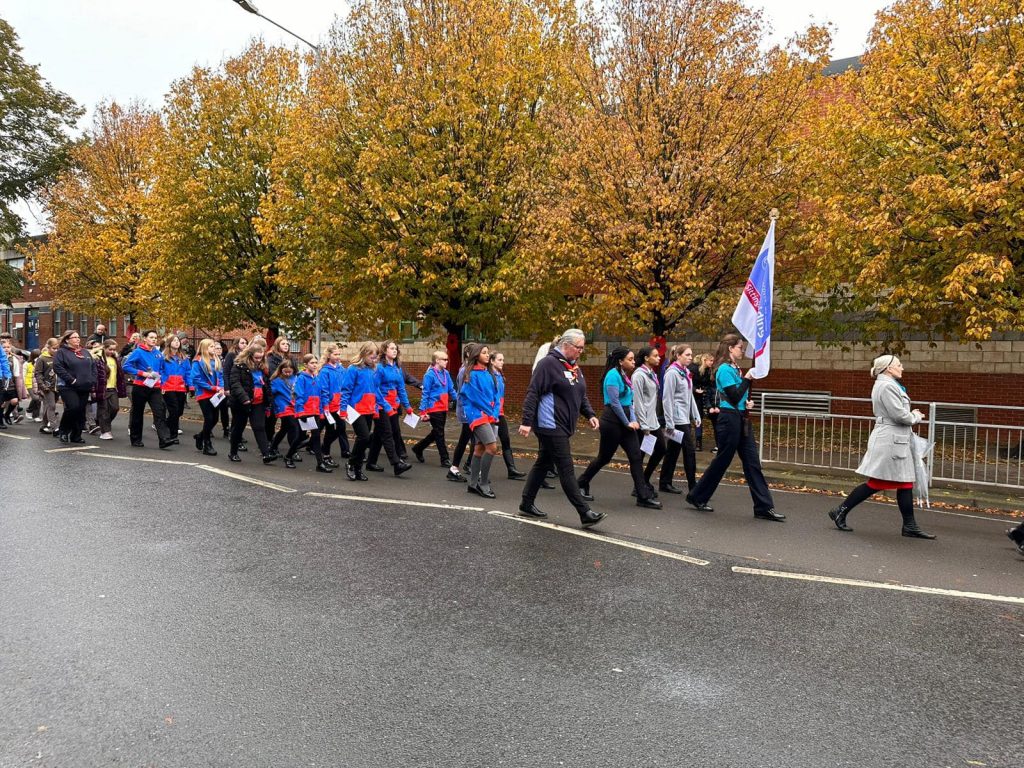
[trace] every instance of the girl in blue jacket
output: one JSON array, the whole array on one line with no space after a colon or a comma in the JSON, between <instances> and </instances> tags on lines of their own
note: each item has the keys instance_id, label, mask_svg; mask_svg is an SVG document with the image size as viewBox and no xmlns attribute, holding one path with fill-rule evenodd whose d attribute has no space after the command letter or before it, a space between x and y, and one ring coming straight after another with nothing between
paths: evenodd
<instances>
[{"instance_id":1,"label":"girl in blue jacket","mask_svg":"<svg viewBox=\"0 0 1024 768\"><path fill-rule=\"evenodd\" d=\"M497 438L495 427L499 421L500 406L497 379L492 367L489 349L486 345L472 344L469 348L466 368L459 392L459 398L468 425L476 441L470 465L470 476L467 491L488 498L496 498L490 487L489 478L490 467L497 450Z\"/></svg>"},{"instance_id":2,"label":"girl in blue jacket","mask_svg":"<svg viewBox=\"0 0 1024 768\"><path fill-rule=\"evenodd\" d=\"M377 463L382 446L397 477L412 468L406 461L406 449L400 431L401 408L408 412L411 408L406 390L404 373L398 363L399 349L397 342L388 339L381 346L381 356L376 367L375 374L379 395L378 403L380 408L379 416L374 425L367 458L367 469L374 471L383 471Z\"/></svg>"},{"instance_id":3,"label":"girl in blue jacket","mask_svg":"<svg viewBox=\"0 0 1024 768\"><path fill-rule=\"evenodd\" d=\"M222 372L220 359L213 354L214 340L206 338L200 342L198 357L192 364L190 375L190 384L195 393L195 399L199 403L204 419L202 431L195 436L196 448L206 455L217 455L212 446L212 432L216 425L219 417L219 403L215 407L211 401L224 395Z\"/></svg>"},{"instance_id":4,"label":"girl in blue jacket","mask_svg":"<svg viewBox=\"0 0 1024 768\"><path fill-rule=\"evenodd\" d=\"M301 435L295 414L296 394L296 382L294 364L290 357L285 357L271 376L270 385L272 396L272 410L279 423L278 430L273 439L271 447L275 453L284 439L288 438L288 450L284 457L284 463L287 468L294 470L297 457L296 452L301 446Z\"/></svg>"},{"instance_id":5,"label":"girl in blue jacket","mask_svg":"<svg viewBox=\"0 0 1024 768\"><path fill-rule=\"evenodd\" d=\"M347 414L349 408L353 409L358 416L352 424L355 439L350 460L346 469L346 474L349 480L369 480L362 470L363 463L370 440L371 425L378 412L377 386L374 373L378 355L378 345L370 340L362 344L343 376L339 409L341 414Z\"/></svg>"},{"instance_id":6,"label":"girl in blue jacket","mask_svg":"<svg viewBox=\"0 0 1024 768\"><path fill-rule=\"evenodd\" d=\"M420 412L420 420L430 420L431 432L412 447L412 452L420 463L424 463L423 451L432 443L436 444L442 467L447 468L451 466L445 438L445 427L450 404L458 397L447 366L449 357L445 350L436 350L433 354L433 362L423 378Z\"/></svg>"},{"instance_id":7,"label":"girl in blue jacket","mask_svg":"<svg viewBox=\"0 0 1024 768\"><path fill-rule=\"evenodd\" d=\"M323 408L321 397L321 385L317 378L318 370L318 359L312 354L307 354L302 357L303 369L296 378L295 387L295 417L297 421L313 419L317 428L307 431L309 449L317 459L316 472L331 473L333 469L325 463L321 447L320 431ZM299 430L304 429L299 423Z\"/></svg>"},{"instance_id":8,"label":"girl in blue jacket","mask_svg":"<svg viewBox=\"0 0 1024 768\"><path fill-rule=\"evenodd\" d=\"M331 452L334 441L338 441L341 458L345 459L350 457L349 444L346 431L346 422L341 411L341 388L345 370L341 362L342 354L339 344L328 343L320 360L320 370L317 377L320 386L323 415L324 438L322 448L325 463L334 469L340 466L332 459ZM330 421L326 418L329 413Z\"/></svg>"}]
</instances>

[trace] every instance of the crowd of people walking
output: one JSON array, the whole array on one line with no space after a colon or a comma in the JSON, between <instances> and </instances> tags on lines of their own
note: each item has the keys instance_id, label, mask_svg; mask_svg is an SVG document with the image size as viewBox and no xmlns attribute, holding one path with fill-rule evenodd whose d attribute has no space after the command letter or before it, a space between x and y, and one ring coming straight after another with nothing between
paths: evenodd
<instances>
[{"instance_id":1,"label":"crowd of people walking","mask_svg":"<svg viewBox=\"0 0 1024 768\"><path fill-rule=\"evenodd\" d=\"M159 449L178 447L189 397L197 404L203 422L192 437L196 451L212 457L218 424L228 442L227 460L238 463L249 450L245 429L251 431L261 462L295 469L305 453L314 457L317 472L330 473L343 466L349 481L368 481L368 473L383 472L381 453L397 477L412 469L401 425L425 423L430 431L410 448L418 464L427 462L425 452L433 445L448 480L467 484L467 492L495 499L490 476L494 458L501 454L509 480L525 480L519 510L527 518L547 517L537 505L538 493L556 479L586 528L597 524L606 514L592 509L592 480L620 449L628 461L636 506L661 510L661 494L680 495L697 511L713 512L710 501L735 456L739 456L756 519L783 523L762 470L750 420L751 371L740 370L746 343L737 334L724 335L715 353L696 358L692 346L683 343L668 350L664 361L657 347L615 348L608 354L601 389L603 408L599 417L589 402L585 379L578 362L586 344L584 332L570 328L539 352L525 399L519 435L536 435L539 454L528 476L516 467L505 412L504 354L485 344L467 344L457 377L450 376L448 353L437 351L421 382L404 370L398 341L362 342L347 359L339 344L327 343L320 355L293 356L287 339L277 338L270 346L262 335L234 340L226 354L221 342L207 338L191 350L183 333L161 336L151 329L134 335L123 349L100 328L85 341L72 329L32 353L15 349L8 333L0 338L0 430L28 420L64 444L83 444L87 433L109 441L123 400L129 401L128 436L131 447L144 448L145 410L150 411ZM852 531L847 518L856 506L880 490L895 490L904 536L933 540L915 521L912 489L919 480L911 428L921 420L902 383L903 364L892 354L874 360L872 403L876 420L859 473L869 478L828 514L839 531ZM570 444L581 416L599 433L597 454L577 477ZM703 449L704 420L711 422L715 437L714 457L698 479L695 453ZM451 409L462 427L452 455L444 433ZM1024 555L1024 524L1007 533ZM675 475L681 457L686 489L676 487ZM411 403L409 388L421 389L418 409Z\"/></svg>"}]
</instances>

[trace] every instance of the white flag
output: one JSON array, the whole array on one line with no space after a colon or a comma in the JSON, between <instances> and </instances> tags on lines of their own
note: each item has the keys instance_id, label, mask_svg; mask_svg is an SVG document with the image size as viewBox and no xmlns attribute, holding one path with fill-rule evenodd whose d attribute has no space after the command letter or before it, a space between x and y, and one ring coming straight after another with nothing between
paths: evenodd
<instances>
[{"instance_id":1,"label":"white flag","mask_svg":"<svg viewBox=\"0 0 1024 768\"><path fill-rule=\"evenodd\" d=\"M770 345L775 264L775 240L774 236L775 220L773 219L761 249L732 318L733 324L749 343L747 351L753 362L753 378L759 379L768 375L770 368Z\"/></svg>"}]
</instances>

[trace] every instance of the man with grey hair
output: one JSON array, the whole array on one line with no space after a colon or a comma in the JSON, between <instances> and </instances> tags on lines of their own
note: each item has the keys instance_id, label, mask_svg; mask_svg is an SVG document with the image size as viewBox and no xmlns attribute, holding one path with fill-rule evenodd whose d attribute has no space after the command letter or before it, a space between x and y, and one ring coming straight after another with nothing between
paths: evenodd
<instances>
[{"instance_id":1,"label":"man with grey hair","mask_svg":"<svg viewBox=\"0 0 1024 768\"><path fill-rule=\"evenodd\" d=\"M520 435L529 436L532 431L536 433L539 444L538 456L527 479L519 509L524 517L543 518L547 515L536 507L535 499L549 469L555 467L564 493L580 515L582 525L585 529L603 520L605 513L591 511L581 494L577 483L570 447L570 441L580 414L588 418L592 429L598 429L599 423L587 397L585 380L577 362L585 347L585 335L580 329L568 329L559 338L547 355L536 364L524 403L522 424L519 429Z\"/></svg>"}]
</instances>

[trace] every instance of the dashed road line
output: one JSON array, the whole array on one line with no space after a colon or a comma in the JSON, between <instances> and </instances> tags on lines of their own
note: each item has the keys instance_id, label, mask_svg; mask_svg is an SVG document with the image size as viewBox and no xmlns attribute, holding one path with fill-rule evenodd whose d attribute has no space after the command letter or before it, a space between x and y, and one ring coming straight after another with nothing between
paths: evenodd
<instances>
[{"instance_id":1,"label":"dashed road line","mask_svg":"<svg viewBox=\"0 0 1024 768\"><path fill-rule=\"evenodd\" d=\"M16 440L31 440L32 438L28 436L10 434L5 430L0 430L0 437L3 437Z\"/></svg>"},{"instance_id":2,"label":"dashed road line","mask_svg":"<svg viewBox=\"0 0 1024 768\"><path fill-rule=\"evenodd\" d=\"M372 497L353 495L334 494L318 492L306 492L305 496L334 499L408 506L465 511L483 512L485 508L451 504L423 502L390 498Z\"/></svg>"},{"instance_id":3,"label":"dashed road line","mask_svg":"<svg viewBox=\"0 0 1024 768\"><path fill-rule=\"evenodd\" d=\"M227 477L250 483L259 486L284 493L296 493L297 489L268 482L247 476L203 464L191 464L200 469L218 474Z\"/></svg>"},{"instance_id":4,"label":"dashed road line","mask_svg":"<svg viewBox=\"0 0 1024 768\"><path fill-rule=\"evenodd\" d=\"M90 445L85 446L78 446L49 449L45 450L46 453L69 452L76 452L81 451L94 450L98 448L98 446Z\"/></svg>"},{"instance_id":5,"label":"dashed road line","mask_svg":"<svg viewBox=\"0 0 1024 768\"><path fill-rule=\"evenodd\" d=\"M880 582L789 572L733 566L731 570L738 574L761 576L866 588L964 598L1024 605L1024 597L1017 597L974 592Z\"/></svg>"},{"instance_id":6,"label":"dashed road line","mask_svg":"<svg viewBox=\"0 0 1024 768\"><path fill-rule=\"evenodd\" d=\"M175 465L186 466L199 466L197 463L166 459L159 459L143 457L122 456L113 454L95 453L80 453L79 455L86 457L103 458L118 460Z\"/></svg>"},{"instance_id":7,"label":"dashed road line","mask_svg":"<svg viewBox=\"0 0 1024 768\"><path fill-rule=\"evenodd\" d=\"M626 548L699 566L710 566L710 561L705 560L694 557L614 538L582 529L571 528L557 524L539 520L527 518L500 511L495 510L487 512L489 515L543 528L603 542Z\"/></svg>"}]
</instances>

